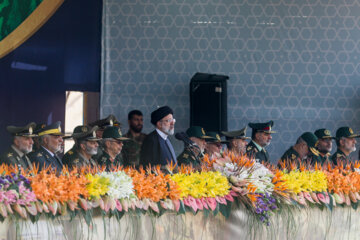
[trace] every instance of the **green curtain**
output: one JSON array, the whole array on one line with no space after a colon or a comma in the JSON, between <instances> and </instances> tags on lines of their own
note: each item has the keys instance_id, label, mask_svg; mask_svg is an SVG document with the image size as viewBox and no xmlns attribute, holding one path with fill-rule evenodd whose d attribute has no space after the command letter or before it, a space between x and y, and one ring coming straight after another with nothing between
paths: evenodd
<instances>
[{"instance_id":1,"label":"green curtain","mask_svg":"<svg viewBox=\"0 0 360 240\"><path fill-rule=\"evenodd\" d=\"M0 41L2 40L14 30L30 15L43 0L0 0Z\"/></svg>"}]
</instances>

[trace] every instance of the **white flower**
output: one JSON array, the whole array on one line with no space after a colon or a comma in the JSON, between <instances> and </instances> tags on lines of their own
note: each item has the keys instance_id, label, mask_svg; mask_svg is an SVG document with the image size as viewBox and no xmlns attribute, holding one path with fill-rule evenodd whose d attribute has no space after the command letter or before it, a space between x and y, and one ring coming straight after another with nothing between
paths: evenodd
<instances>
[{"instance_id":1,"label":"white flower","mask_svg":"<svg viewBox=\"0 0 360 240\"><path fill-rule=\"evenodd\" d=\"M133 188L132 178L128 176L125 172L121 171L117 171L119 172L104 172L99 175L106 177L110 180L110 185L107 194L108 195L114 199L132 198L136 198L134 193Z\"/></svg>"}]
</instances>

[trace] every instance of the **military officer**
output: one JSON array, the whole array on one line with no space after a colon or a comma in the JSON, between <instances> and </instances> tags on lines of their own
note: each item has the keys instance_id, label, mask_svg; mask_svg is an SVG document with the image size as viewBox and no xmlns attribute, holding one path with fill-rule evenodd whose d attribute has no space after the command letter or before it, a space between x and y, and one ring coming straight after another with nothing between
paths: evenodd
<instances>
[{"instance_id":1,"label":"military officer","mask_svg":"<svg viewBox=\"0 0 360 240\"><path fill-rule=\"evenodd\" d=\"M0 164L4 163L10 165L18 166L19 168L28 169L32 169L32 165L30 160L27 155L32 151L34 141L33 143L32 137L37 136L32 132L36 124L32 122L23 127L7 126L7 131L12 134L13 138L13 142L9 149L3 153L0 157Z\"/></svg>"},{"instance_id":2,"label":"military officer","mask_svg":"<svg viewBox=\"0 0 360 240\"><path fill-rule=\"evenodd\" d=\"M268 162L270 161L268 153L265 148L265 147L269 146L270 143L272 138L271 134L276 132L272 131L273 121L268 121L270 122L262 123L249 123L248 126L253 129L252 130L252 139L247 146L246 150L246 154L250 157L254 157L260 161Z\"/></svg>"},{"instance_id":3,"label":"military officer","mask_svg":"<svg viewBox=\"0 0 360 240\"><path fill-rule=\"evenodd\" d=\"M298 163L308 160L313 161L309 158L313 155L317 158L319 156L319 152L315 149L318 143L318 139L315 134L314 134L310 132L305 132L298 138L295 145L290 147L283 155L281 158L281 161L287 163L287 162L292 161Z\"/></svg>"},{"instance_id":4,"label":"military officer","mask_svg":"<svg viewBox=\"0 0 360 240\"><path fill-rule=\"evenodd\" d=\"M315 131L314 133L318 138L317 150L319 151L318 161L317 162L321 164L328 162L331 154L330 153L332 149L332 140L335 139L335 138L331 136L331 134L330 130L323 128Z\"/></svg>"},{"instance_id":5,"label":"military officer","mask_svg":"<svg viewBox=\"0 0 360 240\"><path fill-rule=\"evenodd\" d=\"M47 125L44 123L39 123L41 124L36 124L35 129L34 127L33 133L37 136L38 136L39 131L45 127ZM38 137L34 137L33 139L34 143L32 152L34 152L40 149L39 137L38 139Z\"/></svg>"},{"instance_id":6,"label":"military officer","mask_svg":"<svg viewBox=\"0 0 360 240\"><path fill-rule=\"evenodd\" d=\"M104 150L102 154L99 158L99 163L106 166L106 170L108 171L112 169L112 167L117 167L115 166L123 165L123 162L117 161L119 160L115 158L121 153L124 141L130 140L129 138L123 137L120 128L113 126L106 128L103 133L103 137L102 141L103 141Z\"/></svg>"},{"instance_id":7,"label":"military officer","mask_svg":"<svg viewBox=\"0 0 360 240\"><path fill-rule=\"evenodd\" d=\"M120 124L114 115L110 114L109 116L103 119L98 120L89 124L90 128L91 127L97 126L98 127L96 131L96 137L99 139L101 139L104 131L107 127L114 126L120 128ZM98 145L97 154L91 157L94 159L101 165L99 157L101 156L104 150L104 147L102 142L100 141L98 141ZM117 158L117 161L123 162L122 155L118 155L116 158Z\"/></svg>"},{"instance_id":8,"label":"military officer","mask_svg":"<svg viewBox=\"0 0 360 240\"><path fill-rule=\"evenodd\" d=\"M70 169L75 167L79 168L89 166L95 168L99 167L97 163L93 156L97 154L98 148L98 141L100 140L96 135L97 126L92 127L83 125L75 127L72 137L74 139L75 143L72 149L71 149L63 156L63 160L64 164L68 165Z\"/></svg>"},{"instance_id":9,"label":"military officer","mask_svg":"<svg viewBox=\"0 0 360 240\"><path fill-rule=\"evenodd\" d=\"M206 144L206 139L211 139L211 137L206 135L205 131L202 127L198 126L191 126L191 127L187 129L186 133L191 141L195 143L196 147L188 145L184 148L183 152L177 157L178 163L179 166L183 164L186 165L192 165L195 169L200 168L201 164L201 159L202 159Z\"/></svg>"},{"instance_id":10,"label":"military officer","mask_svg":"<svg viewBox=\"0 0 360 240\"><path fill-rule=\"evenodd\" d=\"M350 153L356 151L356 147L355 145L357 142L355 138L358 138L360 135L358 134L354 134L353 130L349 127L345 126L346 127L340 127L336 132L336 140L337 150L331 157L331 159L334 165L338 165L342 163L345 164L350 161L349 157Z\"/></svg>"},{"instance_id":11,"label":"military officer","mask_svg":"<svg viewBox=\"0 0 360 240\"><path fill-rule=\"evenodd\" d=\"M59 121L49 125L48 125L38 131L39 140L40 146L38 150L29 154L29 157L32 162L39 165L39 170L44 169L42 168L51 166L51 168L59 173L61 172L63 165L62 161L57 155L61 148L63 141L62 136L64 135L61 131L61 126L60 128L61 122Z\"/></svg>"},{"instance_id":12,"label":"military officer","mask_svg":"<svg viewBox=\"0 0 360 240\"><path fill-rule=\"evenodd\" d=\"M146 136L147 135L141 132L143 128L143 115L141 111L137 110L133 110L129 112L128 117L128 121L129 129L125 136L126 137L130 139L130 141L125 141L122 150L122 156L124 161L124 165L127 166L133 166L137 167L139 166L141 146Z\"/></svg>"},{"instance_id":13,"label":"military officer","mask_svg":"<svg viewBox=\"0 0 360 240\"><path fill-rule=\"evenodd\" d=\"M246 147L248 143L247 140L251 138L250 137L246 137L246 133L247 127L237 131L232 131L228 132L222 131L221 134L225 136L227 141L229 141L228 147L229 151L231 151L235 153L240 155L244 155L246 151Z\"/></svg>"},{"instance_id":14,"label":"military officer","mask_svg":"<svg viewBox=\"0 0 360 240\"><path fill-rule=\"evenodd\" d=\"M218 133L214 132L207 132L207 136L212 137L206 140L205 152L210 156L217 157L221 157L222 148L222 144L225 144L229 142L227 141L222 141L220 136Z\"/></svg>"}]
</instances>

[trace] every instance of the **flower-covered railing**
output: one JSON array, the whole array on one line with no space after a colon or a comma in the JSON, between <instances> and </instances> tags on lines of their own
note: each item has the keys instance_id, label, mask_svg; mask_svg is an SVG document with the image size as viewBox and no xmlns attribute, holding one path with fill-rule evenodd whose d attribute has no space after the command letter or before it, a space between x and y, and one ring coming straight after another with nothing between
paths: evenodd
<instances>
[{"instance_id":1,"label":"flower-covered railing","mask_svg":"<svg viewBox=\"0 0 360 240\"><path fill-rule=\"evenodd\" d=\"M83 216L87 224L91 224L92 210L99 209L103 216L114 217L119 220L127 213L145 214L150 213L155 216L160 216L167 212L178 214L203 212L204 216L221 214L228 218L231 213L233 205L241 206L266 226L271 224L272 215L285 206L297 208L309 206L332 210L339 206L349 206L356 210L360 200L360 180L359 163L355 163L334 167L330 165L309 167L298 164L289 164L286 169L278 169L272 166L266 166L252 159L225 152L221 158L210 158L206 155L203 161L202 171L195 171L190 167L184 166L178 167L175 174L174 166L170 166L166 175L159 167L135 170L131 168L115 168L112 172L98 171L88 168L68 170L64 169L60 175L46 169L39 172L34 165L34 171L26 171L4 165L0 165L0 220L4 221L6 218L29 219L34 223L42 216L53 217L68 215L73 216Z\"/></svg>"}]
</instances>

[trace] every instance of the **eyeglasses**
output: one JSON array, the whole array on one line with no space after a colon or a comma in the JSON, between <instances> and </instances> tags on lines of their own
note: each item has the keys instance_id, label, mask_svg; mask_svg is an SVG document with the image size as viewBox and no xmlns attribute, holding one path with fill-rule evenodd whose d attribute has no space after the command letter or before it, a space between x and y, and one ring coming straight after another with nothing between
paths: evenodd
<instances>
[{"instance_id":1,"label":"eyeglasses","mask_svg":"<svg viewBox=\"0 0 360 240\"><path fill-rule=\"evenodd\" d=\"M174 117L173 119L161 120L163 122L170 123L174 122L175 124L176 120Z\"/></svg>"}]
</instances>

